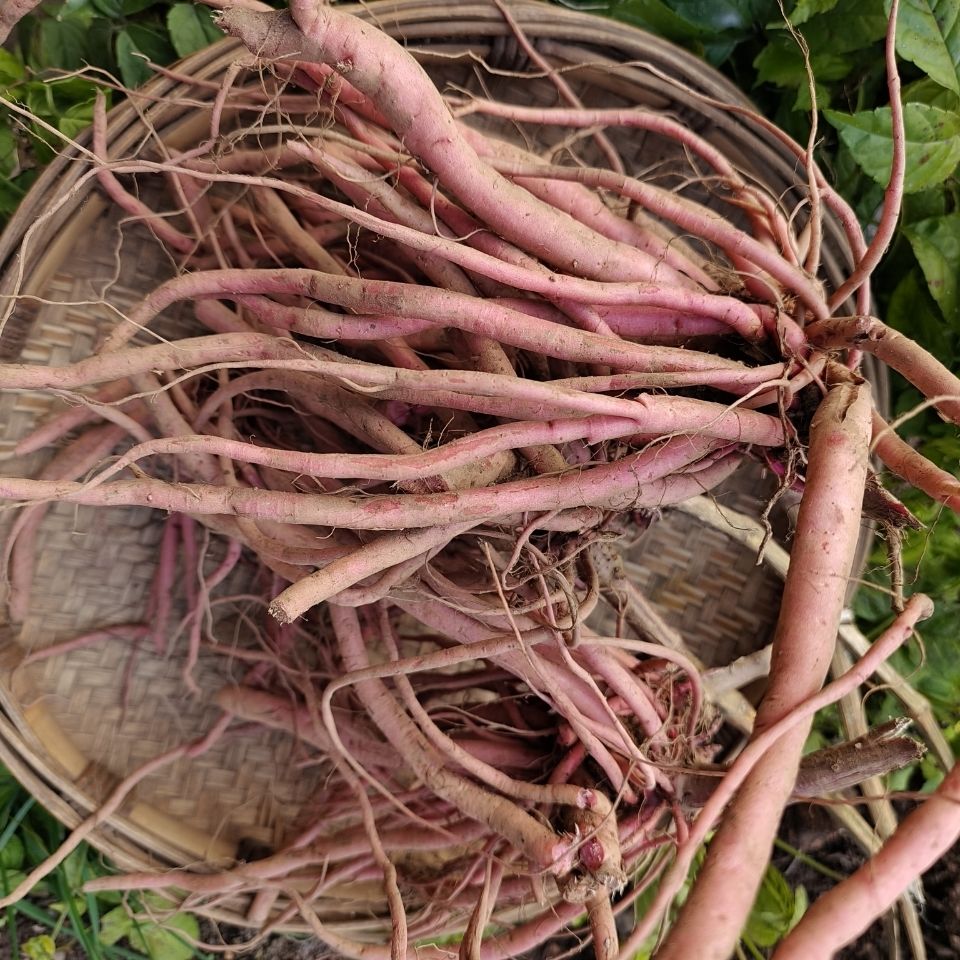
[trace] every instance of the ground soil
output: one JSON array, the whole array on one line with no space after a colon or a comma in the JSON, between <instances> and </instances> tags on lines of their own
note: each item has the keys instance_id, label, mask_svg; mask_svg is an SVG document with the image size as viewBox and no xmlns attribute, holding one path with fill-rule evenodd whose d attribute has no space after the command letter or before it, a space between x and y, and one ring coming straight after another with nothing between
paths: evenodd
<instances>
[{"instance_id":1,"label":"ground soil","mask_svg":"<svg viewBox=\"0 0 960 960\"><path fill-rule=\"evenodd\" d=\"M925 943L929 960L957 960L960 956L960 846L956 846L922 877L924 903L919 905ZM837 828L823 807L797 805L789 808L781 828L782 838L828 868L844 875L850 874L864 862L865 855L846 833ZM893 920L889 917L873 924L857 942L844 949L838 956L838 960L889 960L910 955L901 932L896 932ZM786 854L778 853L773 861L793 886L803 884L812 902L833 885L833 881ZM897 811L901 818L910 810L908 805ZM899 953L895 943L899 939Z\"/></svg>"}]
</instances>

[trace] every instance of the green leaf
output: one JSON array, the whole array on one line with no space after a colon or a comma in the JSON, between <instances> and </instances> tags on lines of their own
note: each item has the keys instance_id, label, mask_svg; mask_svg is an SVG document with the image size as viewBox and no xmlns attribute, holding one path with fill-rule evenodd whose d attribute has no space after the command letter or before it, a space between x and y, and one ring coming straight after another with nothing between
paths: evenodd
<instances>
[{"instance_id":1,"label":"green leaf","mask_svg":"<svg viewBox=\"0 0 960 960\"><path fill-rule=\"evenodd\" d=\"M809 47L811 69L819 85L843 79L874 58L873 45L884 35L886 23L881 0L835 0L822 10L810 10L810 17L800 32ZM769 24L765 45L754 61L759 81L804 91L808 85L806 66L798 41L781 20ZM804 94L808 108L809 96ZM798 103L796 109L804 108Z\"/></svg>"},{"instance_id":2,"label":"green leaf","mask_svg":"<svg viewBox=\"0 0 960 960\"><path fill-rule=\"evenodd\" d=\"M774 35L754 61L759 81L772 83L782 87L807 89L808 85L806 66L800 49L790 35ZM821 83L843 79L853 68L849 57L827 51L811 52L811 68L816 79Z\"/></svg>"},{"instance_id":3,"label":"green leaf","mask_svg":"<svg viewBox=\"0 0 960 960\"><path fill-rule=\"evenodd\" d=\"M61 114L57 125L59 130L66 136L75 139L77 135L91 125L93 118L93 112L94 100L86 103L74 104Z\"/></svg>"},{"instance_id":4,"label":"green leaf","mask_svg":"<svg viewBox=\"0 0 960 960\"><path fill-rule=\"evenodd\" d=\"M161 924L150 921L140 922L130 934L130 941L138 946L153 960L190 960L194 955L194 951L188 940L178 936L178 932L193 940L198 939L200 934L198 922L193 915L186 913L176 914Z\"/></svg>"},{"instance_id":5,"label":"green leaf","mask_svg":"<svg viewBox=\"0 0 960 960\"><path fill-rule=\"evenodd\" d=\"M135 88L148 81L152 75L152 71L146 62L144 57L127 30L122 30L116 37L115 51L121 77L126 87Z\"/></svg>"},{"instance_id":6,"label":"green leaf","mask_svg":"<svg viewBox=\"0 0 960 960\"><path fill-rule=\"evenodd\" d=\"M106 913L100 918L99 941L106 946L110 946L129 935L134 926L132 918L126 906L117 906Z\"/></svg>"},{"instance_id":7,"label":"green leaf","mask_svg":"<svg viewBox=\"0 0 960 960\"><path fill-rule=\"evenodd\" d=\"M929 291L925 277L914 267L900 280L890 298L885 318L892 327L918 340L937 356L948 356L952 346L940 312ZM875 612L878 619L885 614L881 603ZM879 597L873 591L865 591Z\"/></svg>"},{"instance_id":8,"label":"green leaf","mask_svg":"<svg viewBox=\"0 0 960 960\"><path fill-rule=\"evenodd\" d=\"M792 109L809 114L813 108L813 104L808 83L799 87ZM822 110L829 106L831 99L829 86L819 83L815 83L815 93L817 109Z\"/></svg>"},{"instance_id":9,"label":"green leaf","mask_svg":"<svg viewBox=\"0 0 960 960\"><path fill-rule=\"evenodd\" d=\"M887 19L882 0L838 0L826 9L811 16L800 32L806 41L813 55L829 52L835 55L866 49L886 35ZM789 37L787 26L781 19L770 23L768 28Z\"/></svg>"},{"instance_id":10,"label":"green leaf","mask_svg":"<svg viewBox=\"0 0 960 960\"><path fill-rule=\"evenodd\" d=\"M0 217L12 215L37 176L37 170L29 170L24 172L11 181L0 177Z\"/></svg>"},{"instance_id":11,"label":"green leaf","mask_svg":"<svg viewBox=\"0 0 960 960\"><path fill-rule=\"evenodd\" d=\"M0 870L0 876L2 876L3 882L2 887L5 894L10 892L26 880L26 874L22 872L18 871L9 872ZM37 888L34 887L30 894L36 894Z\"/></svg>"},{"instance_id":12,"label":"green leaf","mask_svg":"<svg viewBox=\"0 0 960 960\"><path fill-rule=\"evenodd\" d=\"M180 57L184 57L209 45L216 40L222 38L223 34L213 23L210 12L206 7L200 7L190 3L176 3L167 13L167 25L173 46Z\"/></svg>"},{"instance_id":13,"label":"green leaf","mask_svg":"<svg viewBox=\"0 0 960 960\"><path fill-rule=\"evenodd\" d=\"M60 866L67 886L71 891L80 889L87 877L87 870L86 866L87 860L90 855L90 848L85 844L83 844L70 853ZM92 104L91 106L91 117L92 115Z\"/></svg>"},{"instance_id":14,"label":"green leaf","mask_svg":"<svg viewBox=\"0 0 960 960\"><path fill-rule=\"evenodd\" d=\"M680 43L689 43L700 39L704 32L701 28L675 12L661 0L613 0L609 7L609 15L616 18L648 30L667 39Z\"/></svg>"},{"instance_id":15,"label":"green leaf","mask_svg":"<svg viewBox=\"0 0 960 960\"><path fill-rule=\"evenodd\" d=\"M120 0L91 0L93 7L101 14L105 17L111 19L118 19L122 18L124 12Z\"/></svg>"},{"instance_id":16,"label":"green leaf","mask_svg":"<svg viewBox=\"0 0 960 960\"><path fill-rule=\"evenodd\" d=\"M56 944L53 938L45 934L33 937L22 944L21 949L24 956L28 960L54 960L56 953Z\"/></svg>"},{"instance_id":17,"label":"green leaf","mask_svg":"<svg viewBox=\"0 0 960 960\"><path fill-rule=\"evenodd\" d=\"M0 866L5 869L10 870L18 870L23 864L25 851L22 840L15 834L10 836L6 843L0 851Z\"/></svg>"},{"instance_id":18,"label":"green leaf","mask_svg":"<svg viewBox=\"0 0 960 960\"><path fill-rule=\"evenodd\" d=\"M77 69L82 66L85 50L86 26L80 19L68 18L58 19L46 18L40 23L38 59L40 68L54 68L67 71Z\"/></svg>"},{"instance_id":19,"label":"green leaf","mask_svg":"<svg viewBox=\"0 0 960 960\"><path fill-rule=\"evenodd\" d=\"M907 158L904 190L909 193L925 189L942 182L953 173L960 158L960 115L920 103L904 104ZM889 178L892 160L892 124L890 107L849 114L828 110L823 112L829 122L834 126L862 169L878 183L885 184Z\"/></svg>"},{"instance_id":20,"label":"green leaf","mask_svg":"<svg viewBox=\"0 0 960 960\"><path fill-rule=\"evenodd\" d=\"M771 865L766 871L744 931L745 936L758 945L764 947L772 947L784 936L793 920L796 908L794 893L780 871Z\"/></svg>"},{"instance_id":21,"label":"green leaf","mask_svg":"<svg viewBox=\"0 0 960 960\"><path fill-rule=\"evenodd\" d=\"M24 66L19 59L10 52L4 49L0 48L0 84L7 87L15 84L23 80L26 75Z\"/></svg>"},{"instance_id":22,"label":"green leaf","mask_svg":"<svg viewBox=\"0 0 960 960\"><path fill-rule=\"evenodd\" d=\"M776 13L777 7L776 0L670 0L669 5L670 9L704 32L718 33L724 31L749 31Z\"/></svg>"},{"instance_id":23,"label":"green leaf","mask_svg":"<svg viewBox=\"0 0 960 960\"><path fill-rule=\"evenodd\" d=\"M106 18L98 17L93 20L87 34L87 59L90 64L105 70L116 76L117 72L117 65L113 50L114 42L114 24ZM88 97L90 89L88 84Z\"/></svg>"},{"instance_id":24,"label":"green leaf","mask_svg":"<svg viewBox=\"0 0 960 960\"><path fill-rule=\"evenodd\" d=\"M80 102L85 102L93 98L93 89L91 83L88 79L77 76L55 78L45 82L41 85L51 93L54 101L59 106Z\"/></svg>"},{"instance_id":25,"label":"green leaf","mask_svg":"<svg viewBox=\"0 0 960 960\"><path fill-rule=\"evenodd\" d=\"M916 102L938 107L950 111L957 111L960 106L960 96L951 90L928 78L923 78L910 84L903 89L901 97L903 102Z\"/></svg>"},{"instance_id":26,"label":"green leaf","mask_svg":"<svg viewBox=\"0 0 960 960\"><path fill-rule=\"evenodd\" d=\"M170 43L165 25L158 22L130 22L127 31L137 47L141 51L154 62L160 64L166 64L175 59L176 55L174 50Z\"/></svg>"},{"instance_id":27,"label":"green leaf","mask_svg":"<svg viewBox=\"0 0 960 960\"><path fill-rule=\"evenodd\" d=\"M837 4L839 0L799 0L790 16L790 21L794 26L798 26L804 23L817 14L828 12L834 8Z\"/></svg>"},{"instance_id":28,"label":"green leaf","mask_svg":"<svg viewBox=\"0 0 960 960\"><path fill-rule=\"evenodd\" d=\"M903 229L920 264L930 292L939 305L947 322L956 325L960 306L958 295L958 282L960 278L960 212L917 222Z\"/></svg>"},{"instance_id":29,"label":"green leaf","mask_svg":"<svg viewBox=\"0 0 960 960\"><path fill-rule=\"evenodd\" d=\"M0 125L0 179L8 179L15 174L19 164L18 147L17 141L13 131L8 124L4 123ZM0 863L3 855L0 850Z\"/></svg>"},{"instance_id":30,"label":"green leaf","mask_svg":"<svg viewBox=\"0 0 960 960\"><path fill-rule=\"evenodd\" d=\"M956 0L901 0L897 23L897 51L900 56L912 62L933 80L960 95L960 79L957 74L960 67L960 2Z\"/></svg>"},{"instance_id":31,"label":"green leaf","mask_svg":"<svg viewBox=\"0 0 960 960\"><path fill-rule=\"evenodd\" d=\"M809 898L806 890L803 885L798 885L794 892L794 911L789 923L787 932L793 929L802 918L809 906Z\"/></svg>"}]
</instances>

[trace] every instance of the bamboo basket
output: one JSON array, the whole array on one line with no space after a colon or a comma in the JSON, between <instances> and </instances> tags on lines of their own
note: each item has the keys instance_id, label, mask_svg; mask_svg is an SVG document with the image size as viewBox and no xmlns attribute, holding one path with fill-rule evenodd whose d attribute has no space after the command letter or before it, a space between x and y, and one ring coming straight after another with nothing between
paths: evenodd
<instances>
[{"instance_id":1,"label":"bamboo basket","mask_svg":"<svg viewBox=\"0 0 960 960\"><path fill-rule=\"evenodd\" d=\"M157 752L207 730L214 712L187 695L180 685L178 658L139 651L127 690L123 683L131 645L122 635L92 647L24 666L25 654L102 623L137 619L155 567L161 523L149 510L130 508L98 512L61 505L52 508L40 534L34 607L20 624L0 620L0 758L41 802L69 827L97 808L117 780ZM0 294L21 293L0 340L0 360L59 364L88 355L103 325L172 273L171 264L150 234L139 226L124 225L96 188L80 149L69 148L44 172L0 240ZM157 870L168 866L230 864L253 847L275 847L323 804L319 775L300 767L300 747L284 735L265 733L225 745L146 780L91 840L123 870ZM747 119L697 97L746 106L742 94L700 60L657 38L618 23L540 2L512 2L513 14L542 54L560 66L588 105L643 105L667 111L716 145L746 174L775 194L799 202L804 191L794 156ZM707 663L724 663L769 642L778 609L780 583L734 540L679 513L668 513L644 536L634 555L642 586ZM494 4L483 1L451 5L433 0L382 0L349 9L407 43L438 82L549 105L554 89L543 79L518 83L507 74L531 69ZM213 92L186 82L159 76L110 113L110 156L130 155L151 129L171 148L183 146L205 128ZM378 891L347 886L320 903L325 920L347 936L360 937L382 927ZM60 405L49 396L0 392L0 454ZM648 133L610 131L629 169L668 170L676 148ZM177 64L179 76L218 81L240 52L234 41L224 41ZM725 490L724 502L756 515L771 486L758 471L743 470ZM835 286L850 267L850 253L838 224L826 218L823 278ZM238 897L203 907L214 918L244 925L250 904ZM206 691L224 683L212 664L201 662L197 680ZM191 323L188 316L167 312L160 332L174 335ZM45 451L14 467L35 473L50 456ZM563 130L525 131L543 144L561 139ZM10 526L10 511L0 514L0 540ZM874 374L875 389L884 403L885 380ZM480 59L498 72L488 75L478 66Z\"/></svg>"}]
</instances>

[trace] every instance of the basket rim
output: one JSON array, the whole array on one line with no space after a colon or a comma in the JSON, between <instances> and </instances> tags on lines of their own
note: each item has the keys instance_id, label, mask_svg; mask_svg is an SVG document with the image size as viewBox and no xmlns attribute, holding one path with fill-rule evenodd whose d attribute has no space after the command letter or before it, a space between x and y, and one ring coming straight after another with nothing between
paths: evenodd
<instances>
[{"instance_id":1,"label":"basket rim","mask_svg":"<svg viewBox=\"0 0 960 960\"><path fill-rule=\"evenodd\" d=\"M88 129L42 173L0 238L0 293L10 293L19 270L29 282L22 291L35 294L52 276L70 241L61 227L67 222L94 222L107 206L97 192L82 150L92 142ZM14 702L6 681L14 667L12 641L0 642L0 759L40 802L71 829L97 809L98 800L83 790L80 761L58 756L51 745L60 736L69 741L67 732L53 727L49 743L39 738L47 756L30 743L25 727L37 736L20 704ZM515 17L528 31L543 25L545 34L570 42L604 44L609 54L619 48L633 51L648 47L689 71L690 76L716 92L717 87L742 107L750 104L741 91L696 56L636 27L603 19L587 13L525 0L507 0ZM472 40L465 27L482 28L483 37L507 36L510 32L493 1L479 0L456 6L456 16L438 19L438 11L449 13L449 5L438 0L375 0L371 3L349 4L339 8L404 32L419 23L443 24L449 40L453 29L464 28L463 45ZM128 815L108 819L105 829L90 837L90 842L126 869L140 868L159 859L171 866L183 866L185 852L191 860L209 854L209 845L177 846L145 823L174 825L170 817L156 810L157 817L142 822ZM144 112L148 118L162 117L171 128L183 120L187 110L173 105L177 93L190 90L188 84L159 75L137 92L138 97L156 99ZM214 76L236 58L240 43L227 38L178 62L177 70L198 78ZM122 149L136 141L143 122L135 102L126 100L111 110L108 119L112 146ZM241 926L248 926L242 899L197 910L211 918ZM37 211L52 194L61 197L69 197L55 215L37 225ZM753 130L782 170L790 167L762 130ZM745 124L743 118L719 109L712 112L732 131ZM583 23L594 23L598 40L584 40ZM428 58L437 52L429 43L410 48ZM306 924L287 924L278 928L287 932L310 932ZM28 236L33 244L22 262L22 244ZM230 850L219 849L215 858L230 859ZM0 326L0 353L3 345L3 330ZM52 722L48 711L42 723ZM838 248L848 252L844 241Z\"/></svg>"}]
</instances>

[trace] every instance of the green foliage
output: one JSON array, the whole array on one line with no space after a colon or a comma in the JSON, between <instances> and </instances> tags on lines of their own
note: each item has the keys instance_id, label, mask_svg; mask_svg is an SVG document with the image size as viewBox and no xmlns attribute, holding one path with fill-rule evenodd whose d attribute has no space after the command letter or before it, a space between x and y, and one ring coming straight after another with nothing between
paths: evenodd
<instances>
[{"instance_id":1,"label":"green foliage","mask_svg":"<svg viewBox=\"0 0 960 960\"><path fill-rule=\"evenodd\" d=\"M192 3L177 3L168 11L166 22L172 44L178 56L183 57L207 46L222 36L221 31L214 25L209 8L197 6Z\"/></svg>"},{"instance_id":2,"label":"green foliage","mask_svg":"<svg viewBox=\"0 0 960 960\"><path fill-rule=\"evenodd\" d=\"M945 317L957 316L960 305L958 298L958 280L960 276L960 212L918 221L903 229L923 272L930 293L936 301Z\"/></svg>"},{"instance_id":3,"label":"green foliage","mask_svg":"<svg viewBox=\"0 0 960 960\"><path fill-rule=\"evenodd\" d=\"M776 0L612 0L606 7L607 14L688 47L703 55L712 63L719 64L728 59L736 47L754 37L762 23L775 14L777 7Z\"/></svg>"},{"instance_id":4,"label":"green foliage","mask_svg":"<svg viewBox=\"0 0 960 960\"><path fill-rule=\"evenodd\" d=\"M171 912L171 904L156 896L144 897L145 906L153 912L157 919L134 915L128 905L120 905L107 912L101 919L99 938L101 944L110 946L125 938L151 960L188 960L195 955L189 941L198 939L200 931L196 918L191 915Z\"/></svg>"},{"instance_id":5,"label":"green foliage","mask_svg":"<svg viewBox=\"0 0 960 960\"><path fill-rule=\"evenodd\" d=\"M801 26L817 14L828 12L837 6L838 0L799 0L789 17L790 23L794 26Z\"/></svg>"},{"instance_id":6,"label":"green foliage","mask_svg":"<svg viewBox=\"0 0 960 960\"><path fill-rule=\"evenodd\" d=\"M0 51L0 224L16 209L40 170L63 148L66 139L74 139L90 124L95 93L102 86L110 98L110 78L131 88L146 82L155 73L150 63L166 65L222 37L207 9L187 2L172 4L167 0L68 0L62 3L44 3L18 26L15 45ZM7 104L24 106L38 119L28 119Z\"/></svg>"},{"instance_id":7,"label":"green foliage","mask_svg":"<svg viewBox=\"0 0 960 960\"><path fill-rule=\"evenodd\" d=\"M767 948L775 946L800 920L808 907L808 897L803 886L792 889L780 871L770 864L766 871L742 937L745 943L757 953L757 948Z\"/></svg>"},{"instance_id":8,"label":"green foliage","mask_svg":"<svg viewBox=\"0 0 960 960\"><path fill-rule=\"evenodd\" d=\"M912 102L904 104L904 122L906 138L906 169L904 187L906 193L923 191L942 183L954 175L960 156L960 114L923 103ZM878 183L886 184L890 175L893 152L891 109L884 107L848 115L830 110L825 111L826 118L839 132L841 138L863 170Z\"/></svg>"},{"instance_id":9,"label":"green foliage","mask_svg":"<svg viewBox=\"0 0 960 960\"><path fill-rule=\"evenodd\" d=\"M0 916L0 943L6 938L7 951L0 945L0 955L48 960L74 943L91 960L167 960L211 959L189 946L200 934L195 916L176 913L169 902L154 896L128 898L121 904L119 894L83 895L81 891L86 881L109 872L96 853L84 843L75 850L46 878L32 889L30 899L19 901ZM6 894L23 881L26 875L64 841L66 830L58 821L41 809L7 771L0 767L0 893ZM18 914L49 930L20 944L16 936Z\"/></svg>"},{"instance_id":10,"label":"green foliage","mask_svg":"<svg viewBox=\"0 0 960 960\"><path fill-rule=\"evenodd\" d=\"M960 94L960 9L954 0L902 0L898 17L896 45L898 54L913 63L934 82Z\"/></svg>"},{"instance_id":11,"label":"green foliage","mask_svg":"<svg viewBox=\"0 0 960 960\"><path fill-rule=\"evenodd\" d=\"M24 943L21 948L23 956L29 960L55 960L56 952L56 943L54 939L48 935L44 934L32 938Z\"/></svg>"}]
</instances>

